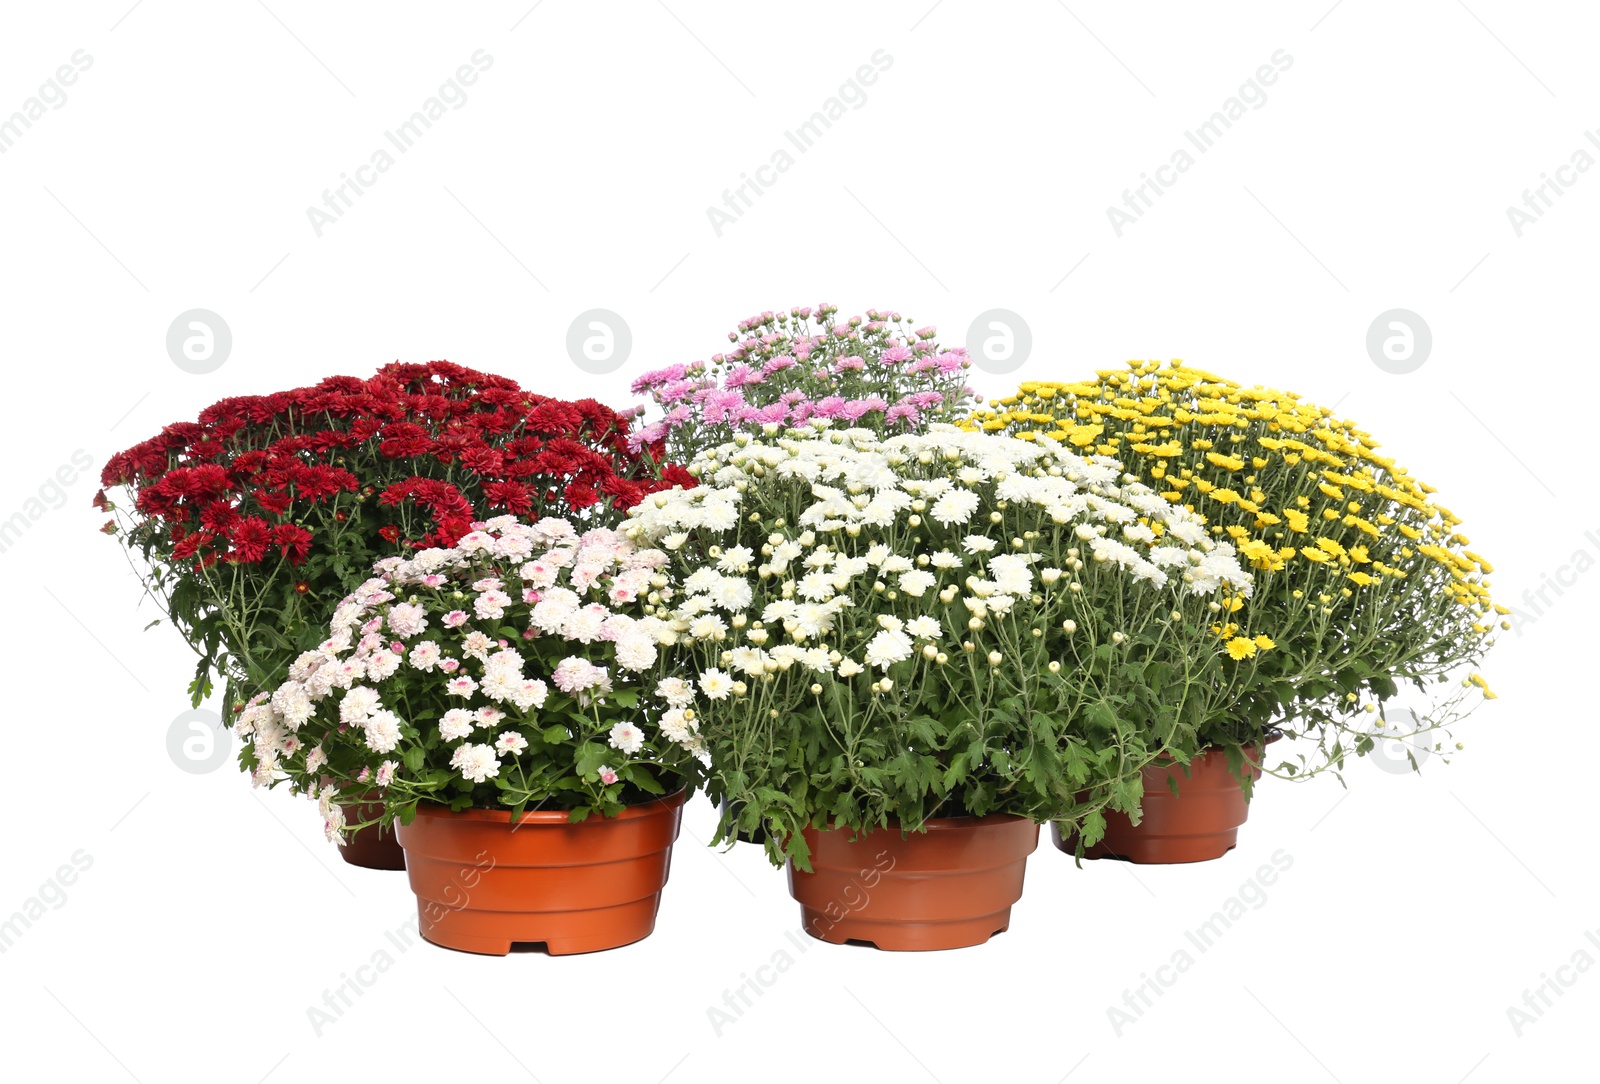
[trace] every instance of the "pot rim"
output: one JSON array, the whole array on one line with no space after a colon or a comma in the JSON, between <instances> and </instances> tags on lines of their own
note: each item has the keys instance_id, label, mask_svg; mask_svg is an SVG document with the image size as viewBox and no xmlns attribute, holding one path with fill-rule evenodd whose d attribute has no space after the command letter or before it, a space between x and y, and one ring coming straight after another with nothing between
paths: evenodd
<instances>
[{"instance_id":1,"label":"pot rim","mask_svg":"<svg viewBox=\"0 0 1600 1084\"><path fill-rule=\"evenodd\" d=\"M1259 757L1266 747L1284 738L1285 732L1276 728L1268 728L1260 740L1240 744L1239 748L1243 753ZM1225 747L1211 742L1198 751L1190 759L1190 765L1206 756L1223 751ZM1162 753L1146 767L1169 767L1178 766L1175 758L1169 753Z\"/></svg>"},{"instance_id":2,"label":"pot rim","mask_svg":"<svg viewBox=\"0 0 1600 1084\"><path fill-rule=\"evenodd\" d=\"M968 815L956 817L931 818L923 822L923 828L929 831L945 831L992 826L1010 822L1026 822L1037 826L1042 823L1026 816L1012 814L992 813L980 817ZM906 829L896 820L892 820L887 826L873 825L862 830L863 835L871 832L896 831L912 836L924 833ZM807 831L855 831L850 827L830 824L825 829L807 825Z\"/></svg>"},{"instance_id":3,"label":"pot rim","mask_svg":"<svg viewBox=\"0 0 1600 1084\"><path fill-rule=\"evenodd\" d=\"M425 816L432 819L510 824L512 811L508 809L492 809L470 808L454 813L440 803L418 802L415 812L418 818ZM613 817L599 816L598 823L610 823L656 815L683 806L688 798L688 787L683 788L659 798L625 807L622 812ZM518 824L569 824L569 810L530 810L524 812ZM595 822L592 817L583 823Z\"/></svg>"}]
</instances>

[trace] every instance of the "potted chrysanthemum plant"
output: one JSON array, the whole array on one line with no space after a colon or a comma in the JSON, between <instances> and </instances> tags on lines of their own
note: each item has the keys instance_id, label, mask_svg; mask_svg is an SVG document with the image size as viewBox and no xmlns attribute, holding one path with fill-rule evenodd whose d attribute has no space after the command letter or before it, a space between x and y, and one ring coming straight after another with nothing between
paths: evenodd
<instances>
[{"instance_id":1,"label":"potted chrysanthemum plant","mask_svg":"<svg viewBox=\"0 0 1600 1084\"><path fill-rule=\"evenodd\" d=\"M367 577L374 560L428 546L450 547L478 522L501 511L523 516L562 515L593 525L614 524L645 493L693 480L662 461L660 444L630 444L633 413L621 414L591 400L564 402L523 390L512 380L442 362L386 365L370 378L330 377L313 386L266 395L228 398L111 458L104 469L96 506L115 514L104 528L125 543L152 598L198 656L190 693L196 706L220 683L226 686L224 702L234 714L252 694L280 685L296 657L320 644L338 602ZM340 851L349 862L380 868L402 869L399 848L375 831ZM273 766L256 764L255 783L269 784Z\"/></svg>"},{"instance_id":2,"label":"potted chrysanthemum plant","mask_svg":"<svg viewBox=\"0 0 1600 1084\"><path fill-rule=\"evenodd\" d=\"M294 661L286 682L248 704L237 725L249 764L272 767L320 805L330 839L371 828L345 820L344 807L376 795L382 825L396 824L425 938L446 947L502 955L516 943L543 942L552 954L590 951L633 942L651 933L685 797L702 778L701 742L693 727L658 698L660 648L677 638L668 621L645 612L649 595L665 584L666 553L638 547L604 527L578 533L568 521L550 517L530 526L505 515L488 521L447 548L426 548L408 559L389 557L334 612L323 644Z\"/></svg>"},{"instance_id":3,"label":"potted chrysanthemum plant","mask_svg":"<svg viewBox=\"0 0 1600 1084\"><path fill-rule=\"evenodd\" d=\"M727 336L730 346L706 360L674 365L642 374L633 384L633 393L649 397L654 417L635 428L633 440L640 444L660 440L668 456L685 463L699 450L729 441L738 433L769 436L818 420L888 435L921 431L931 424L957 421L978 401L966 383L971 366L965 347L940 347L933 326L921 326L898 311L874 309L843 318L837 305L825 302L781 311L766 311L743 320ZM760 827L739 831L739 839L763 843Z\"/></svg>"},{"instance_id":4,"label":"potted chrysanthemum plant","mask_svg":"<svg viewBox=\"0 0 1600 1084\"><path fill-rule=\"evenodd\" d=\"M670 592L657 609L670 615L693 681L663 692L696 723L712 761L712 796L733 800L719 837L763 825L771 859L787 863L808 932L829 941L865 940L887 950L975 945L1006 928L1041 821L1066 819L1092 845L1104 831L1106 810L1137 810L1142 769L1205 720L1221 690L1219 649L1208 631L1208 602L1247 594L1251 583L1226 542L1213 542L1189 514L1122 476L1113 460L1081 458L1051 441L1031 443L935 425L928 433L889 437L817 424L767 441L744 436L701 453L689 464L701 487L654 494L635 509L624 533L672 553Z\"/></svg>"},{"instance_id":5,"label":"potted chrysanthemum plant","mask_svg":"<svg viewBox=\"0 0 1600 1084\"><path fill-rule=\"evenodd\" d=\"M1455 743L1446 729L1492 693L1477 668L1506 609L1494 605L1489 594L1490 563L1470 549L1457 518L1357 425L1286 391L1244 386L1177 362L1165 367L1152 360L1075 383L1029 382L965 424L1032 440L1055 440L1121 458L1131 473L1203 518L1212 537L1232 541L1255 575L1256 589L1248 607L1218 614L1213 630L1236 664L1236 702L1199 732L1190 754L1210 768L1204 779L1175 778L1158 814L1147 806L1144 824L1115 823L1106 845L1121 856L1150 861L1171 860L1160 836L1197 832L1196 818L1218 805L1217 793L1231 792L1226 805L1241 817L1251 782L1263 769L1290 779L1339 770L1391 736L1445 755ZM1282 729L1296 752L1274 766L1263 766L1263 745Z\"/></svg>"}]
</instances>

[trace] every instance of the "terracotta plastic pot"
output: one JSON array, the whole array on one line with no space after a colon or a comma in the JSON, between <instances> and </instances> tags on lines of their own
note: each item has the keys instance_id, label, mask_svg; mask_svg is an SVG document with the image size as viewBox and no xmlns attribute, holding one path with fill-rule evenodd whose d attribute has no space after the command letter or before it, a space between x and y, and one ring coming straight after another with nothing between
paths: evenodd
<instances>
[{"instance_id":1,"label":"terracotta plastic pot","mask_svg":"<svg viewBox=\"0 0 1600 1084\"><path fill-rule=\"evenodd\" d=\"M1239 778L1229 769L1227 752L1213 748L1192 759L1187 770L1173 763L1154 764L1144 769L1144 791L1141 822L1135 827L1126 814L1107 811L1107 832L1101 841L1085 850L1085 859L1117 858L1138 864L1179 864L1218 859L1237 845L1238 830L1248 818L1248 804ZM1064 836L1058 823L1052 833L1056 847L1070 854L1076 850L1076 836ZM1260 748L1251 746L1244 751L1249 760L1260 760ZM1179 793L1174 796L1167 780L1175 780ZM1247 768L1253 778L1261 777L1259 768Z\"/></svg>"},{"instance_id":2,"label":"terracotta plastic pot","mask_svg":"<svg viewBox=\"0 0 1600 1084\"><path fill-rule=\"evenodd\" d=\"M812 936L833 943L864 943L892 951L947 949L981 944L1009 927L1011 907L1022 895L1026 859L1038 846L1038 824L1021 816L993 815L981 818L934 819L926 822L927 832L903 835L898 827L870 831L852 843L850 829L804 830L814 872L806 873L789 866L789 889L802 908L804 929Z\"/></svg>"},{"instance_id":3,"label":"terracotta plastic pot","mask_svg":"<svg viewBox=\"0 0 1600 1084\"><path fill-rule=\"evenodd\" d=\"M472 809L453 814L446 807L421 804L412 823L398 827L411 886L418 899L420 933L425 939L445 947L482 954L505 955L517 944L542 943L552 956L615 948L643 939L653 931L661 892L668 878L671 850L679 831L685 791L667 797L627 808L614 819L595 815L580 823L571 823L565 811L529 811L513 829L509 810Z\"/></svg>"},{"instance_id":4,"label":"terracotta plastic pot","mask_svg":"<svg viewBox=\"0 0 1600 1084\"><path fill-rule=\"evenodd\" d=\"M392 829L385 830L379 825L373 824L358 831L337 850L346 863L370 869L400 871L406 868L403 850ZM376 820L384 811L383 804L375 802L343 806L347 824Z\"/></svg>"}]
</instances>

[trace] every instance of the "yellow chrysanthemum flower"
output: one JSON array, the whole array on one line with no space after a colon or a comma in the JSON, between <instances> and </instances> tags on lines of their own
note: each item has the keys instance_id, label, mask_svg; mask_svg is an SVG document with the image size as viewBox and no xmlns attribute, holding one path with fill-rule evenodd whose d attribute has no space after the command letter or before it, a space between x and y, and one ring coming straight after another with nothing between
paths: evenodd
<instances>
[{"instance_id":1,"label":"yellow chrysanthemum flower","mask_svg":"<svg viewBox=\"0 0 1600 1084\"><path fill-rule=\"evenodd\" d=\"M1257 642L1242 636L1237 636L1227 642L1226 649L1231 658L1235 660L1242 660L1254 656L1258 650Z\"/></svg>"}]
</instances>

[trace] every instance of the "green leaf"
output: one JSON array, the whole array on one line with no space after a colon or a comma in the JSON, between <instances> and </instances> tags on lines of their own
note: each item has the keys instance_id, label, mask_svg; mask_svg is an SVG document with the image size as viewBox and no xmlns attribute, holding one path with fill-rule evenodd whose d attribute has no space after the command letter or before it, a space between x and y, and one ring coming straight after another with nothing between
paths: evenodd
<instances>
[{"instance_id":1,"label":"green leaf","mask_svg":"<svg viewBox=\"0 0 1600 1084\"><path fill-rule=\"evenodd\" d=\"M587 776L597 771L611 753L608 747L591 742L585 742L578 747L574 762L574 773L579 776Z\"/></svg>"}]
</instances>

